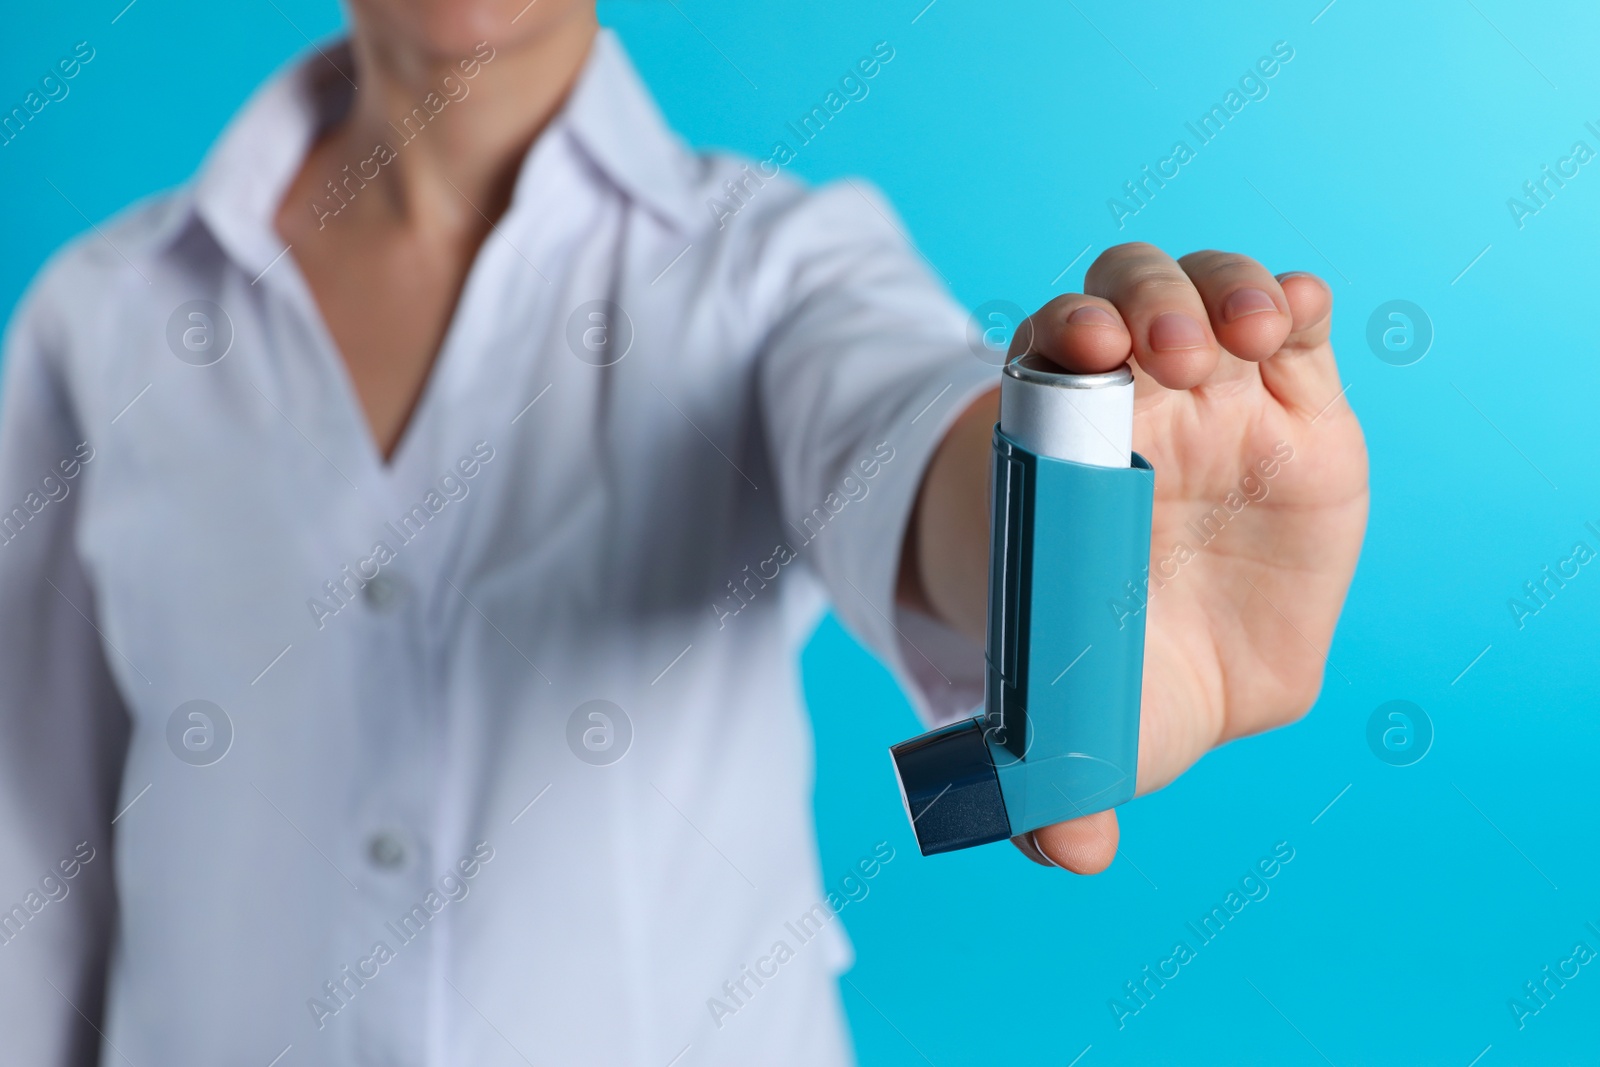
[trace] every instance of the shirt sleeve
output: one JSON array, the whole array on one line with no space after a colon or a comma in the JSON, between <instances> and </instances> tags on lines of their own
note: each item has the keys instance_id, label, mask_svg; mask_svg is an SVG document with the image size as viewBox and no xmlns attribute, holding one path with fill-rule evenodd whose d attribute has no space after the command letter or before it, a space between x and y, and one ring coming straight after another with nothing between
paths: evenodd
<instances>
[{"instance_id":1,"label":"shirt sleeve","mask_svg":"<svg viewBox=\"0 0 1600 1067\"><path fill-rule=\"evenodd\" d=\"M95 627L93 595L76 553L74 532L84 477L81 463L93 445L76 424L52 359L40 300L27 300L6 337L0 400L0 614L10 621L0 645L0 1023L9 1062L61 1067L100 1063L100 1023L114 908L110 826L127 742L127 714L111 679Z\"/></svg>"},{"instance_id":2,"label":"shirt sleeve","mask_svg":"<svg viewBox=\"0 0 1600 1067\"><path fill-rule=\"evenodd\" d=\"M980 358L969 341L968 318L905 239L891 207L875 191L859 182L844 180L801 199L776 226L767 261L783 266L787 311L768 339L760 371L760 398L790 546L822 579L839 617L850 631L888 666L924 721L934 725L971 714L983 697L983 649L933 617L896 605L895 594L903 538L926 467L952 423L979 396L998 385L998 369Z\"/></svg>"}]
</instances>

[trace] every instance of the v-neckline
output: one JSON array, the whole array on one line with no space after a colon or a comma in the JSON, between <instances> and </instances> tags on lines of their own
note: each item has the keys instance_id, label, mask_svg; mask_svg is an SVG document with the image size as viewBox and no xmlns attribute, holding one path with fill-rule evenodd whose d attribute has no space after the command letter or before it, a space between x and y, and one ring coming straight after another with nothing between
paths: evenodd
<instances>
[{"instance_id":1,"label":"v-neckline","mask_svg":"<svg viewBox=\"0 0 1600 1067\"><path fill-rule=\"evenodd\" d=\"M527 250L514 245L503 231L531 187L548 181L565 107L548 122L522 159L509 205L474 253L438 347L433 356L416 399L401 428L392 453L385 458L357 389L351 368L337 342L308 279L289 246L284 249L293 296L300 303L318 350L317 356L338 392L337 405L347 433L355 437L360 464L392 494L398 478L418 462L414 455L435 410L443 401L438 397L464 357L462 334L472 317L468 310L482 301L486 272L498 269L497 261L513 253L529 264ZM272 234L282 242L273 223Z\"/></svg>"},{"instance_id":2,"label":"v-neckline","mask_svg":"<svg viewBox=\"0 0 1600 1067\"><path fill-rule=\"evenodd\" d=\"M485 262L496 255L489 245L512 210L509 205L474 252L453 304L441 339L430 359L418 391L402 423L391 452L386 456L354 379L351 365L334 335L318 297L294 252L292 243L284 240L276 225L277 207L275 202L269 223L273 237L285 245L283 252L294 293L319 350L317 356L334 383L342 420L357 443L361 465L387 487L408 467L419 438L450 369L462 357L456 356L467 308L481 288ZM518 170L529 166L539 147L537 142ZM305 165L303 157L292 173Z\"/></svg>"},{"instance_id":3,"label":"v-neckline","mask_svg":"<svg viewBox=\"0 0 1600 1067\"><path fill-rule=\"evenodd\" d=\"M453 365L461 358L454 353L462 347L460 336L470 303L474 303L486 260L494 255L487 237L474 255L449 316L445 331L424 375L420 389L405 418L391 453L385 456L354 381L350 365L334 337L320 303L305 274L292 253L287 255L297 299L302 304L307 323L317 342L317 357L335 384L341 421L355 440L362 465L387 488L412 464L412 457L441 392Z\"/></svg>"}]
</instances>

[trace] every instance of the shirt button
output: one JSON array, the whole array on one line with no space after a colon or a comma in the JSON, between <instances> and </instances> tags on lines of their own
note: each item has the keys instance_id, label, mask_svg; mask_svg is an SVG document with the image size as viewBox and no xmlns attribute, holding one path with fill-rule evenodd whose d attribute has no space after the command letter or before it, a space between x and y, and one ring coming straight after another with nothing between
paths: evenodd
<instances>
[{"instance_id":1,"label":"shirt button","mask_svg":"<svg viewBox=\"0 0 1600 1067\"><path fill-rule=\"evenodd\" d=\"M380 573L368 581L362 590L363 597L369 608L378 613L385 614L392 612L406 596L406 587L403 580Z\"/></svg>"},{"instance_id":2,"label":"shirt button","mask_svg":"<svg viewBox=\"0 0 1600 1067\"><path fill-rule=\"evenodd\" d=\"M371 837L368 844L368 857L375 866L385 869L396 869L402 866L406 859L406 850L402 841L392 833L380 832Z\"/></svg>"}]
</instances>

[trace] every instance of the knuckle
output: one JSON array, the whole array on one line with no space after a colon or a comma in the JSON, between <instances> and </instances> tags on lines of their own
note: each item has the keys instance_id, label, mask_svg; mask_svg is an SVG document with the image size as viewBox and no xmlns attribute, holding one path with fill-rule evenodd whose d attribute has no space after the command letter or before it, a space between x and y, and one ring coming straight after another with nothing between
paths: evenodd
<instances>
[{"instance_id":1,"label":"knuckle","mask_svg":"<svg viewBox=\"0 0 1600 1067\"><path fill-rule=\"evenodd\" d=\"M1147 242L1127 242L1108 248L1095 259L1095 267L1104 264L1111 266L1117 265L1133 260L1148 259L1152 257L1164 257L1165 253L1156 246Z\"/></svg>"},{"instance_id":2,"label":"knuckle","mask_svg":"<svg viewBox=\"0 0 1600 1067\"><path fill-rule=\"evenodd\" d=\"M1164 303L1192 299L1194 290L1187 276L1158 265L1143 265L1132 268L1122 279L1118 289L1118 304L1125 305L1152 302Z\"/></svg>"},{"instance_id":3,"label":"knuckle","mask_svg":"<svg viewBox=\"0 0 1600 1067\"><path fill-rule=\"evenodd\" d=\"M1280 725L1289 725L1303 719L1313 708L1322 692L1324 680L1324 670L1317 669L1307 673L1307 675L1289 694L1285 711Z\"/></svg>"},{"instance_id":4,"label":"knuckle","mask_svg":"<svg viewBox=\"0 0 1600 1067\"><path fill-rule=\"evenodd\" d=\"M1230 255L1228 253L1215 249L1200 249L1188 253L1179 258L1179 263L1186 268L1197 267L1203 268L1209 266L1218 257Z\"/></svg>"},{"instance_id":5,"label":"knuckle","mask_svg":"<svg viewBox=\"0 0 1600 1067\"><path fill-rule=\"evenodd\" d=\"M1265 273L1265 269L1253 258L1242 254L1212 250L1199 254L1196 261L1196 266L1200 272L1209 278L1222 278L1248 274Z\"/></svg>"}]
</instances>

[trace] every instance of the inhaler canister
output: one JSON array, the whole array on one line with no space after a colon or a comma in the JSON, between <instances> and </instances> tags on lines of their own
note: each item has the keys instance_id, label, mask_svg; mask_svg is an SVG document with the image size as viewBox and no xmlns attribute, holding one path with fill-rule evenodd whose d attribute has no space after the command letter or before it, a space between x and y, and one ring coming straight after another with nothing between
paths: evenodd
<instances>
[{"instance_id":1,"label":"inhaler canister","mask_svg":"<svg viewBox=\"0 0 1600 1067\"><path fill-rule=\"evenodd\" d=\"M1103 467L1128 467L1131 463L1134 395L1133 375L1127 363L1107 373L1080 375L1066 373L1040 355L1031 354L1007 365L1001 379L1001 432L1016 445L1038 456Z\"/></svg>"},{"instance_id":2,"label":"inhaler canister","mask_svg":"<svg viewBox=\"0 0 1600 1067\"><path fill-rule=\"evenodd\" d=\"M1031 354L1007 365L1001 379L1001 415L993 436L990 567L985 703L981 714L890 748L908 816L923 854L951 851L1002 839L1121 804L1134 794L1154 471L1132 448L1134 379L1127 364L1103 374L1069 375L1041 355Z\"/></svg>"}]
</instances>

